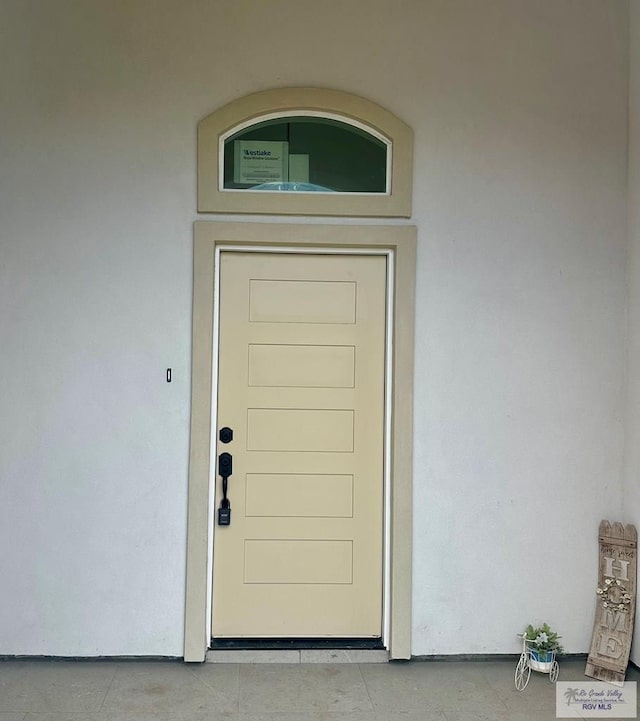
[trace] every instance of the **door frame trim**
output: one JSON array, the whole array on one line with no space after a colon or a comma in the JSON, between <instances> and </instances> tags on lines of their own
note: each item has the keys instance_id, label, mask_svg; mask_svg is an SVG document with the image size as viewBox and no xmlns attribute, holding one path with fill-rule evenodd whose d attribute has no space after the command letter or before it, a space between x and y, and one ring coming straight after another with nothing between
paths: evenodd
<instances>
[{"instance_id":1,"label":"door frame trim","mask_svg":"<svg viewBox=\"0 0 640 721\"><path fill-rule=\"evenodd\" d=\"M194 225L194 265L191 410L184 660L203 662L209 643L211 584L213 495L210 476L213 402L214 340L217 250L220 246L261 248L306 252L316 249L363 253L368 249L374 254L386 250L393 252L393 287L392 388L389 448L390 473L388 506L390 514L388 591L385 595L388 646L391 659L411 658L412 490L413 362L416 228L408 225L372 225L196 221Z\"/></svg>"}]
</instances>

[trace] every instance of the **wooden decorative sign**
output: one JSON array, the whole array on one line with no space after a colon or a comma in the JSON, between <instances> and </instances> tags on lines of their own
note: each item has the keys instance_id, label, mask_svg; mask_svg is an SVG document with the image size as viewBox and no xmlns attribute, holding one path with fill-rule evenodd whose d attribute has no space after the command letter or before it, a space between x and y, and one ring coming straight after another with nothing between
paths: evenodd
<instances>
[{"instance_id":1,"label":"wooden decorative sign","mask_svg":"<svg viewBox=\"0 0 640 721\"><path fill-rule=\"evenodd\" d=\"M628 663L633 630L636 600L637 556L637 532L635 526L616 522L611 524L606 520L602 520L599 527L599 573L597 593L598 598L595 617L591 647L585 671L585 675L619 686L623 686Z\"/></svg>"}]
</instances>

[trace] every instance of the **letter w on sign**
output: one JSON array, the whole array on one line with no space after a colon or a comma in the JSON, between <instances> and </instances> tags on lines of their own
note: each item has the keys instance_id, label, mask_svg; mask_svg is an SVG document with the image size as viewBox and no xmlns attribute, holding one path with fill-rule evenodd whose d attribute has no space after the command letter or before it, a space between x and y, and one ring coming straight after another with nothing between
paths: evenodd
<instances>
[{"instance_id":1,"label":"letter w on sign","mask_svg":"<svg viewBox=\"0 0 640 721\"><path fill-rule=\"evenodd\" d=\"M606 520L602 520L599 527L599 572L597 594L597 602L591 647L585 671L585 675L619 686L623 686L628 663L633 630L636 601L637 559L637 532L635 527L617 522L611 524Z\"/></svg>"}]
</instances>

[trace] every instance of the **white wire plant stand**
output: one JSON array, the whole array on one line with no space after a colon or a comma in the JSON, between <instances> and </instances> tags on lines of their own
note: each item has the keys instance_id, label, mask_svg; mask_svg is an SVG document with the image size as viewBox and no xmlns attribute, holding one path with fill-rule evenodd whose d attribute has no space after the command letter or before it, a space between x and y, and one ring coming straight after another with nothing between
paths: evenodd
<instances>
[{"instance_id":1,"label":"white wire plant stand","mask_svg":"<svg viewBox=\"0 0 640 721\"><path fill-rule=\"evenodd\" d=\"M526 638L526 634L521 635L517 636L522 639L523 645L523 649L516 666L514 678L516 690L521 691L525 689L529 681L532 670L542 673L548 674L550 682L554 683L557 681L559 673L559 665L556 659L556 651L542 651L538 650L534 641Z\"/></svg>"}]
</instances>

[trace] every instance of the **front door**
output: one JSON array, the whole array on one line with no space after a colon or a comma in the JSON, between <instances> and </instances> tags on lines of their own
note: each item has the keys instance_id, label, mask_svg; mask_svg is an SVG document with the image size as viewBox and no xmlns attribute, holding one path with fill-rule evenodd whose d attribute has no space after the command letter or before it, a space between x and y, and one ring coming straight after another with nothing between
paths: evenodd
<instances>
[{"instance_id":1,"label":"front door","mask_svg":"<svg viewBox=\"0 0 640 721\"><path fill-rule=\"evenodd\" d=\"M383 255L312 254L221 251L220 258L219 358L216 440L223 426L234 431L230 443L217 442L217 456L226 452L232 455L232 474L228 480L230 525L219 525L216 510L213 561L212 636L223 638L378 637L382 636L384 411L387 258ZM216 508L222 501L222 479L216 476Z\"/></svg>"}]
</instances>

